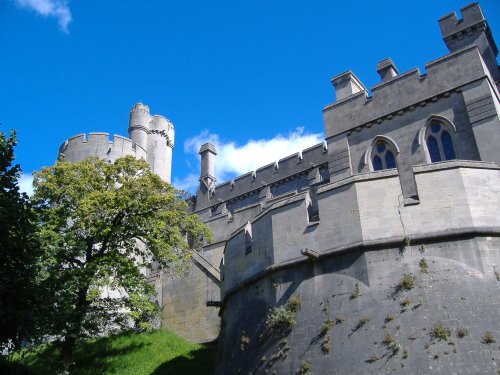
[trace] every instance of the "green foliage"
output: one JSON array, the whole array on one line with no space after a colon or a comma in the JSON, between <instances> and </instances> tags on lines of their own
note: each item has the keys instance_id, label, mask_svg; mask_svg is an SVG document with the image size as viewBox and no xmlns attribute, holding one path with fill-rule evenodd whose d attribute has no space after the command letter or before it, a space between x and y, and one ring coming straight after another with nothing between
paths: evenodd
<instances>
[{"instance_id":1,"label":"green foliage","mask_svg":"<svg viewBox=\"0 0 500 375\"><path fill-rule=\"evenodd\" d=\"M198 375L206 375L213 374L215 362L215 351L207 346L191 343L166 330L159 330L154 332L137 334L129 332L104 338L79 341L76 345L74 355L74 362L69 370L72 375L118 374L123 375L173 374ZM19 366L25 365L30 374L55 374L60 371L61 366L57 359L61 356L60 348L56 346L44 345L34 350L15 353L10 359L10 364Z\"/></svg>"},{"instance_id":2,"label":"green foliage","mask_svg":"<svg viewBox=\"0 0 500 375\"><path fill-rule=\"evenodd\" d=\"M33 333L37 311L36 264L39 253L36 238L33 234L36 230L36 214L26 194L19 191L18 181L21 175L20 165L13 165L14 157L14 148L17 143L15 131L8 137L0 130L0 348L8 342L18 347L23 339L28 339Z\"/></svg>"},{"instance_id":3,"label":"green foliage","mask_svg":"<svg viewBox=\"0 0 500 375\"><path fill-rule=\"evenodd\" d=\"M307 360L306 360L302 362L301 365L299 369L299 374L303 375L308 373L311 367L311 362Z\"/></svg>"},{"instance_id":4,"label":"green foliage","mask_svg":"<svg viewBox=\"0 0 500 375\"><path fill-rule=\"evenodd\" d=\"M330 353L331 349L332 349L331 338L329 335L327 335L321 344L321 349L324 354L326 354Z\"/></svg>"},{"instance_id":5,"label":"green foliage","mask_svg":"<svg viewBox=\"0 0 500 375\"><path fill-rule=\"evenodd\" d=\"M321 333L323 336L325 335L333 328L334 324L333 320L329 319L328 319L322 324L321 329Z\"/></svg>"},{"instance_id":6,"label":"green foliage","mask_svg":"<svg viewBox=\"0 0 500 375\"><path fill-rule=\"evenodd\" d=\"M34 184L35 190L34 201L40 209L42 226L38 232L43 253L40 258L42 269L40 278L45 291L44 324L40 327L43 333L58 339L64 347L63 357L68 364L76 339L92 337L104 332L111 332L128 327L131 319L137 330L148 330L159 309L151 299L155 291L146 279L142 271L153 268L180 271L188 264L189 254L188 238L194 244L202 237L210 240L210 235L206 226L202 225L196 215L189 213L184 194L176 190L150 171L146 161L125 157L111 163L95 158L90 158L77 163L61 162L36 174Z\"/></svg>"},{"instance_id":7,"label":"green foliage","mask_svg":"<svg viewBox=\"0 0 500 375\"><path fill-rule=\"evenodd\" d=\"M276 307L270 310L266 320L266 328L271 331L276 330L290 329L294 327L296 323L296 314L301 307L301 295L295 295L290 298L286 305L282 306Z\"/></svg>"},{"instance_id":8,"label":"green foliage","mask_svg":"<svg viewBox=\"0 0 500 375\"><path fill-rule=\"evenodd\" d=\"M359 297L361 295L360 292L360 288L358 283L356 283L355 286L354 290L351 295L350 297L351 299L355 299Z\"/></svg>"},{"instance_id":9,"label":"green foliage","mask_svg":"<svg viewBox=\"0 0 500 375\"><path fill-rule=\"evenodd\" d=\"M385 318L385 323L389 323L391 321L395 319L393 318L395 318L393 314L388 313Z\"/></svg>"},{"instance_id":10,"label":"green foliage","mask_svg":"<svg viewBox=\"0 0 500 375\"><path fill-rule=\"evenodd\" d=\"M431 332L431 335L433 339L437 339L447 341L449 337L450 337L452 332L450 328L446 327L442 322L437 322L434 326Z\"/></svg>"},{"instance_id":11,"label":"green foliage","mask_svg":"<svg viewBox=\"0 0 500 375\"><path fill-rule=\"evenodd\" d=\"M416 283L416 279L414 274L410 273L403 275L399 282L399 288L403 290L408 290L406 291L413 289Z\"/></svg>"},{"instance_id":12,"label":"green foliage","mask_svg":"<svg viewBox=\"0 0 500 375\"><path fill-rule=\"evenodd\" d=\"M245 333L247 332L243 331L242 334L240 341L240 347L241 351L244 351L246 347L250 342L250 337Z\"/></svg>"},{"instance_id":13,"label":"green foliage","mask_svg":"<svg viewBox=\"0 0 500 375\"><path fill-rule=\"evenodd\" d=\"M288 300L287 305L287 309L292 312L295 313L296 313L300 310L302 302L300 293L296 295L293 296Z\"/></svg>"},{"instance_id":14,"label":"green foliage","mask_svg":"<svg viewBox=\"0 0 500 375\"><path fill-rule=\"evenodd\" d=\"M419 262L419 266L422 273L428 273L429 271L429 267L427 262L425 258L421 258L421 260Z\"/></svg>"}]
</instances>

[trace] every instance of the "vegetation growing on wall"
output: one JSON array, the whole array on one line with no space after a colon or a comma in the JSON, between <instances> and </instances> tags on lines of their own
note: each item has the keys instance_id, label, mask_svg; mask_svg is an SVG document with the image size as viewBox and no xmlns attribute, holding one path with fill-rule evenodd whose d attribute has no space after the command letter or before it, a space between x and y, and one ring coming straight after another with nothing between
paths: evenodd
<instances>
[{"instance_id":1,"label":"vegetation growing on wall","mask_svg":"<svg viewBox=\"0 0 500 375\"><path fill-rule=\"evenodd\" d=\"M282 330L290 329L294 327L296 323L296 313L300 310L301 306L301 295L295 295L289 299L286 305L273 308L269 312L265 323L267 330L271 331Z\"/></svg>"}]
</instances>

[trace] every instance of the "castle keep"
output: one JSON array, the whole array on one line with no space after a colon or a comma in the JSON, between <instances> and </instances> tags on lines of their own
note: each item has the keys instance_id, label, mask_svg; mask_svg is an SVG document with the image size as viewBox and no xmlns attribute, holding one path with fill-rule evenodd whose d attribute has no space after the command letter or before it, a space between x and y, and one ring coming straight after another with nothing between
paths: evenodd
<instances>
[{"instance_id":1,"label":"castle keep","mask_svg":"<svg viewBox=\"0 0 500 375\"><path fill-rule=\"evenodd\" d=\"M454 12L438 20L443 39L450 53L426 64L424 74L416 68L401 74L390 57L377 64L380 82L368 90L352 70L332 77L337 100L323 109L326 137L325 142L221 184L216 184L217 149L209 142L201 147L200 185L190 207L212 229L214 241L195 254L191 270L181 277L157 276L156 282L163 313L163 325L190 339L201 342L218 338L222 354L218 370L222 374L299 373L309 367L314 374L403 372L408 373L492 373L498 370L500 331L500 214L500 71L496 60L498 49L478 3L462 7L460 20ZM72 161L94 154L111 160L126 153L147 159L154 171L169 181L174 126L160 116L150 116L147 107L139 103L132 109L129 129L130 139L115 136L112 143L101 132L72 138L61 146L60 155ZM277 311L286 312L287 319L278 320ZM488 333L498 341L494 344L486 338Z\"/></svg>"}]
</instances>

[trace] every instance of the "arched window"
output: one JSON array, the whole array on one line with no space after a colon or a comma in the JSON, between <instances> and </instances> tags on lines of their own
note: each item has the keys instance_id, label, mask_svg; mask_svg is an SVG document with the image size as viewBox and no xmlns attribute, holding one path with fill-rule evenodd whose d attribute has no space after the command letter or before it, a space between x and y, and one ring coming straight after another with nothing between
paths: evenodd
<instances>
[{"instance_id":1,"label":"arched window","mask_svg":"<svg viewBox=\"0 0 500 375\"><path fill-rule=\"evenodd\" d=\"M396 161L394 152L391 147L386 141L382 140L378 140L372 148L371 157L371 162L373 171L377 171L386 169L397 168Z\"/></svg>"},{"instance_id":2,"label":"arched window","mask_svg":"<svg viewBox=\"0 0 500 375\"><path fill-rule=\"evenodd\" d=\"M432 120L427 127L425 135L425 141L431 162L436 162L456 159L456 153L449 127L442 122L437 120Z\"/></svg>"}]
</instances>

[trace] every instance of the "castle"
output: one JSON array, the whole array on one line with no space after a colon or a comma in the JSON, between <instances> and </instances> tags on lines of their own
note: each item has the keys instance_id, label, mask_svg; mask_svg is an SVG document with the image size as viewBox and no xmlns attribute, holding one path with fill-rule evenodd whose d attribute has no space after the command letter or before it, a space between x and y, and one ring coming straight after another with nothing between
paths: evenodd
<instances>
[{"instance_id":1,"label":"castle","mask_svg":"<svg viewBox=\"0 0 500 375\"><path fill-rule=\"evenodd\" d=\"M209 142L201 147L200 185L191 203L192 210L212 229L214 240L193 256L193 268L180 278L151 273L163 311L163 325L194 341L209 341L218 337L221 350L217 372L225 374L364 373L400 372L409 373L492 373L498 370L500 333L500 237L500 73L496 58L498 51L490 29L477 2L462 8L460 20L454 12L439 19L443 39L450 53L425 65L425 75L416 68L400 74L390 57L377 64L381 80L369 91L351 70L332 78L337 100L323 109L326 141L217 186L215 176L217 150ZM173 125L161 116L151 116L147 107L138 103L130 113L129 139L117 136L110 143L108 134L92 133L71 138L60 147L60 157L74 161L94 154L110 160L125 154L147 159L153 171L168 181L174 136Z\"/></svg>"}]
</instances>

